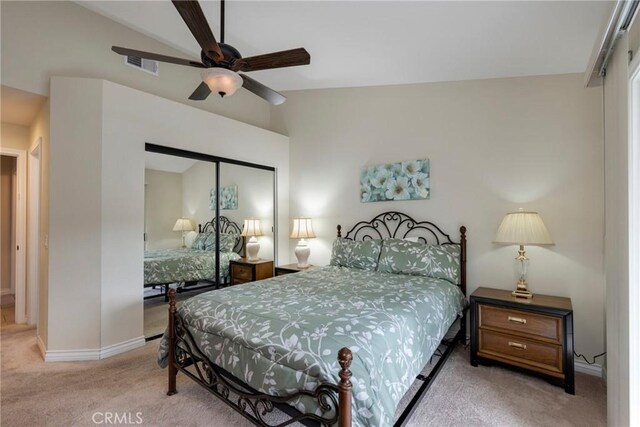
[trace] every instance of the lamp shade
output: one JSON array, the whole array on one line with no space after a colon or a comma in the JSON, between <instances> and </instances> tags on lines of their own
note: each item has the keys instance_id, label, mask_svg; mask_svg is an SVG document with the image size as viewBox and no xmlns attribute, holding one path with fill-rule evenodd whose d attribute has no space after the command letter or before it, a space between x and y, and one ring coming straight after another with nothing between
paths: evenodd
<instances>
[{"instance_id":1,"label":"lamp shade","mask_svg":"<svg viewBox=\"0 0 640 427\"><path fill-rule=\"evenodd\" d=\"M244 222L243 229L241 235L246 237L257 236L263 236L260 225L260 219L245 219Z\"/></svg>"},{"instance_id":2,"label":"lamp shade","mask_svg":"<svg viewBox=\"0 0 640 427\"><path fill-rule=\"evenodd\" d=\"M289 238L300 239L315 238L316 236L313 230L311 218L299 218L293 220L293 230Z\"/></svg>"},{"instance_id":3,"label":"lamp shade","mask_svg":"<svg viewBox=\"0 0 640 427\"><path fill-rule=\"evenodd\" d=\"M525 245L523 244L536 245L553 245L554 243L540 215L536 212L528 212L521 210L519 211L506 214L497 231L495 239L495 243Z\"/></svg>"},{"instance_id":4,"label":"lamp shade","mask_svg":"<svg viewBox=\"0 0 640 427\"><path fill-rule=\"evenodd\" d=\"M190 219L188 218L179 218L176 222L173 228L173 231L178 231L182 232L187 231L193 231L194 229Z\"/></svg>"},{"instance_id":5,"label":"lamp shade","mask_svg":"<svg viewBox=\"0 0 640 427\"><path fill-rule=\"evenodd\" d=\"M243 80L238 74L225 68L215 67L205 69L201 73L201 78L207 85L212 92L217 93L221 96L230 96L234 94L238 88L243 85Z\"/></svg>"}]
</instances>

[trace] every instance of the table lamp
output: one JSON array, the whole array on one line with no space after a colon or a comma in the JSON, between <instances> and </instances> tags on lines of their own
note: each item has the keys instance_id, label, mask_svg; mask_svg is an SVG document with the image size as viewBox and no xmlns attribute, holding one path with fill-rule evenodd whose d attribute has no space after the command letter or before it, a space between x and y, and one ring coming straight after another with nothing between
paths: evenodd
<instances>
[{"instance_id":1,"label":"table lamp","mask_svg":"<svg viewBox=\"0 0 640 427\"><path fill-rule=\"evenodd\" d=\"M262 236L263 234L261 230L260 223L260 219L245 219L244 222L243 229L241 235L245 237L250 237L249 241L245 244L246 255L247 261L258 261L258 254L260 247L256 236Z\"/></svg>"},{"instance_id":2,"label":"table lamp","mask_svg":"<svg viewBox=\"0 0 640 427\"><path fill-rule=\"evenodd\" d=\"M182 248L186 248L185 236L185 232L193 231L194 229L190 219L183 217L177 220L174 226L172 231L178 231L182 233Z\"/></svg>"},{"instance_id":3,"label":"table lamp","mask_svg":"<svg viewBox=\"0 0 640 427\"><path fill-rule=\"evenodd\" d=\"M518 255L515 259L520 263L520 277L517 283L517 289L512 292L512 295L519 298L525 298L529 299L534 296L527 288L527 283L526 279L528 259L525 254L524 245L553 245L554 243L540 215L536 212L529 212L525 211L521 208L519 211L506 214L497 231L495 239L495 243L504 244L515 244L519 245Z\"/></svg>"},{"instance_id":4,"label":"table lamp","mask_svg":"<svg viewBox=\"0 0 640 427\"><path fill-rule=\"evenodd\" d=\"M312 220L309 218L299 218L293 220L293 230L290 236L293 239L301 239L295 249L295 254L298 261L297 267L303 269L309 267L308 260L310 253L310 249L306 240L304 239L315 238L315 236L312 226Z\"/></svg>"}]
</instances>

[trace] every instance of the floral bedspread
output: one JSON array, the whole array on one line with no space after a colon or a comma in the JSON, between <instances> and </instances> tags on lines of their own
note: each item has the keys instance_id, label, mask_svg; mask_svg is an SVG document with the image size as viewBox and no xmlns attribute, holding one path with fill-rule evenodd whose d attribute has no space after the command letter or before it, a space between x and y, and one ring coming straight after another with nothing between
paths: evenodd
<instances>
[{"instance_id":1,"label":"floral bedspread","mask_svg":"<svg viewBox=\"0 0 640 427\"><path fill-rule=\"evenodd\" d=\"M144 284L147 285L215 279L215 251L186 248L176 248L174 249L161 249L145 251L144 262ZM236 252L221 252L220 257L220 277L227 277L230 261L241 258Z\"/></svg>"},{"instance_id":2,"label":"floral bedspread","mask_svg":"<svg viewBox=\"0 0 640 427\"><path fill-rule=\"evenodd\" d=\"M329 266L318 269L236 286L200 294L184 302L178 311L201 350L210 360L257 390L274 395L288 394L298 389L314 389L319 382L338 383L339 366L336 359L339 349L346 346L352 350L353 422L355 426L387 426L392 424L397 404L432 355L449 328L467 303L459 287L441 279L385 273ZM166 335L161 342L158 357L159 366L167 366L167 347ZM293 403L300 411L313 412L316 406L311 401L299 400Z\"/></svg>"}]
</instances>

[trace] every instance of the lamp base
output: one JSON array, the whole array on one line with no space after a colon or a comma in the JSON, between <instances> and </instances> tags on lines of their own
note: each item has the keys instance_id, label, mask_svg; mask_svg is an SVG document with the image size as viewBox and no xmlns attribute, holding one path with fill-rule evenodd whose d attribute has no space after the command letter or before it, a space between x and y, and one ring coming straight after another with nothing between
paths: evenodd
<instances>
[{"instance_id":1,"label":"lamp base","mask_svg":"<svg viewBox=\"0 0 640 427\"><path fill-rule=\"evenodd\" d=\"M296 257L298 261L297 267L303 269L309 267L308 260L310 253L310 249L307 245L307 243L303 238L295 248L294 252Z\"/></svg>"},{"instance_id":2,"label":"lamp base","mask_svg":"<svg viewBox=\"0 0 640 427\"><path fill-rule=\"evenodd\" d=\"M533 298L533 294L530 291L526 290L521 290L517 289L513 291L512 292L512 296L517 297L515 298L531 299Z\"/></svg>"},{"instance_id":3,"label":"lamp base","mask_svg":"<svg viewBox=\"0 0 640 427\"><path fill-rule=\"evenodd\" d=\"M521 278L518 282L517 285L517 289L512 292L512 296L519 298L522 298L529 299L533 298L533 293L531 293L528 289L526 280L525 280Z\"/></svg>"},{"instance_id":4,"label":"lamp base","mask_svg":"<svg viewBox=\"0 0 640 427\"><path fill-rule=\"evenodd\" d=\"M257 261L259 260L258 256L259 248L260 250L260 245L255 237L256 236L252 236L248 242L247 242L245 247L246 253L246 257L248 261Z\"/></svg>"}]
</instances>

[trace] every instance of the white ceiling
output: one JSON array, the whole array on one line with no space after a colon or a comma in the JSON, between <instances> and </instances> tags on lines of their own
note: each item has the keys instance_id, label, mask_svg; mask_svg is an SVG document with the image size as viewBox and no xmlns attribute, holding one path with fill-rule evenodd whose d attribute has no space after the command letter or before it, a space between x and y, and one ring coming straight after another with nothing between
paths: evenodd
<instances>
[{"instance_id":1,"label":"white ceiling","mask_svg":"<svg viewBox=\"0 0 640 427\"><path fill-rule=\"evenodd\" d=\"M612 2L588 1L450 1L446 2L364 1L231 1L226 4L226 42L236 47L245 57L275 51L304 46L311 54L311 65L286 69L255 72L252 76L277 90L364 86L549 74L584 72L597 35L611 8ZM156 1L82 1L82 5L177 48L194 58L199 58L199 47L169 0ZM202 6L215 35L219 38L219 2L203 1Z\"/></svg>"},{"instance_id":2,"label":"white ceiling","mask_svg":"<svg viewBox=\"0 0 640 427\"><path fill-rule=\"evenodd\" d=\"M183 173L199 161L197 160L181 157L162 154L151 152L145 152L145 169L149 169L177 173Z\"/></svg>"},{"instance_id":3,"label":"white ceiling","mask_svg":"<svg viewBox=\"0 0 640 427\"><path fill-rule=\"evenodd\" d=\"M46 97L29 92L24 91L7 86L2 85L0 89L0 122L24 126L30 126L33 122L42 105L46 99Z\"/></svg>"}]
</instances>

